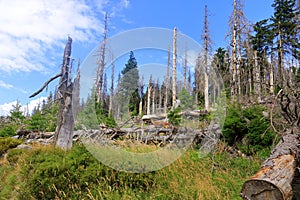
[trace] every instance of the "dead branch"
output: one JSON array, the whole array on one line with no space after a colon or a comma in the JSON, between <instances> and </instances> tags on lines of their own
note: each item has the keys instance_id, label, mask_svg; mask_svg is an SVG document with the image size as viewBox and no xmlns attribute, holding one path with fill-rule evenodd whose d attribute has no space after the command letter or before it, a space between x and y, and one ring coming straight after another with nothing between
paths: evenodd
<instances>
[{"instance_id":1,"label":"dead branch","mask_svg":"<svg viewBox=\"0 0 300 200\"><path fill-rule=\"evenodd\" d=\"M42 92L44 88L48 86L48 84L57 78L63 75L62 74L61 72L60 74L58 74L51 78L46 82L44 84L39 90L32 94L29 98L35 97L37 95L41 92Z\"/></svg>"}]
</instances>

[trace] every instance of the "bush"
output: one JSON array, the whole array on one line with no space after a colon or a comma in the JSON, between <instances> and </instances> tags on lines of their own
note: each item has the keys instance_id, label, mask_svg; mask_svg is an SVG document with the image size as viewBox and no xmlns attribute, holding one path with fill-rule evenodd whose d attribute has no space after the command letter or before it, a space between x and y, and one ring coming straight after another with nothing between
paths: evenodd
<instances>
[{"instance_id":1,"label":"bush","mask_svg":"<svg viewBox=\"0 0 300 200\"><path fill-rule=\"evenodd\" d=\"M17 126L12 124L6 124L8 125L4 125L4 126L0 131L0 137L10 137L16 135Z\"/></svg>"},{"instance_id":2,"label":"bush","mask_svg":"<svg viewBox=\"0 0 300 200\"><path fill-rule=\"evenodd\" d=\"M180 109L178 106L177 108L176 108L173 110L169 111L169 113L167 115L169 122L169 123L173 124L171 125L179 126L179 125L181 121L181 116L179 115Z\"/></svg>"},{"instance_id":3,"label":"bush","mask_svg":"<svg viewBox=\"0 0 300 200\"><path fill-rule=\"evenodd\" d=\"M264 149L269 149L273 143L274 137L275 139L275 134L270 127L270 120L263 116L263 111L267 110L265 107L256 105L251 107L242 109L241 106L235 105L229 105L223 129L223 133L226 142L230 145L234 145L238 146L241 151L247 154L253 154L258 152Z\"/></svg>"}]
</instances>

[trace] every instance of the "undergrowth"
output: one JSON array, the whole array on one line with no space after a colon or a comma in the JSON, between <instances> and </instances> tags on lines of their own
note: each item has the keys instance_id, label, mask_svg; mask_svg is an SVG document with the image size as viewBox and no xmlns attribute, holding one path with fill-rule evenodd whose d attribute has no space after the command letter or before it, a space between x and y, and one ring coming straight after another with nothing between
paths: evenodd
<instances>
[{"instance_id":1,"label":"undergrowth","mask_svg":"<svg viewBox=\"0 0 300 200\"><path fill-rule=\"evenodd\" d=\"M231 199L239 199L240 190L244 181L258 170L260 163L257 159L235 158L224 152L219 151L215 153L213 162L210 155L200 159L196 149L187 150L185 154L179 159L169 166L161 170L153 172L141 174L136 174L117 171L102 164L97 160L80 144L75 144L72 150L66 152L50 146L46 147L35 147L31 150L17 150L15 149L8 151L8 159L0 164L0 199L112 199Z\"/></svg>"}]
</instances>

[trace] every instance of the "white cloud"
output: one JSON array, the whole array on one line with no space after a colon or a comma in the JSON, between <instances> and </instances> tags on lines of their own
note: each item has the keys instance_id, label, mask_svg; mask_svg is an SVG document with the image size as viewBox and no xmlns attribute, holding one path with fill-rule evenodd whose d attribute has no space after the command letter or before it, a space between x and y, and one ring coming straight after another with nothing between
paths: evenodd
<instances>
[{"instance_id":1,"label":"white cloud","mask_svg":"<svg viewBox=\"0 0 300 200\"><path fill-rule=\"evenodd\" d=\"M21 111L25 114L29 113L30 115L36 106L37 107L39 106L37 105L42 105L43 101L43 100L47 100L47 97L39 97L38 99L32 100L26 105L22 105ZM5 103L1 105L0 106L0 116L6 116L10 114L10 112L17 103L17 101L12 101L14 102ZM20 102L19 103L20 105Z\"/></svg>"},{"instance_id":2,"label":"white cloud","mask_svg":"<svg viewBox=\"0 0 300 200\"><path fill-rule=\"evenodd\" d=\"M22 106L22 110L24 110L24 112L26 115L28 111L29 114L32 114L32 111L39 106L41 106L44 100L47 101L47 97L39 97L38 99L32 100L26 105Z\"/></svg>"},{"instance_id":3,"label":"white cloud","mask_svg":"<svg viewBox=\"0 0 300 200\"><path fill-rule=\"evenodd\" d=\"M5 81L0 80L0 88L10 89L13 88L13 85L3 82Z\"/></svg>"},{"instance_id":4,"label":"white cloud","mask_svg":"<svg viewBox=\"0 0 300 200\"><path fill-rule=\"evenodd\" d=\"M10 111L13 107L13 105L16 105L17 101L12 101L14 102L7 103L0 105L0 116L4 116L9 115Z\"/></svg>"},{"instance_id":5,"label":"white cloud","mask_svg":"<svg viewBox=\"0 0 300 200\"><path fill-rule=\"evenodd\" d=\"M70 35L75 41L82 42L92 41L98 33L101 33L102 24L97 14L100 14L104 0L96 0L92 1L84 0L46 0L42 1L38 0L12 0L8 1L0 1L0 70L7 72L16 71L23 71L27 72L34 71L46 71L45 65L49 63L49 59L55 52L55 47L63 47L67 35Z\"/></svg>"}]
</instances>

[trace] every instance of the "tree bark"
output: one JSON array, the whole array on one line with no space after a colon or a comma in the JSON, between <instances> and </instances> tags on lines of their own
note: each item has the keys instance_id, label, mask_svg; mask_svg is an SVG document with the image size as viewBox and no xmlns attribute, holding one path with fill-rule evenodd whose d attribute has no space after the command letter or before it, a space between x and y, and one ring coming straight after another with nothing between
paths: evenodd
<instances>
[{"instance_id":1,"label":"tree bark","mask_svg":"<svg viewBox=\"0 0 300 200\"><path fill-rule=\"evenodd\" d=\"M241 197L245 200L255 199L256 200L288 200L292 199L293 195L292 188L292 183L297 165L298 154L299 150L298 143L299 145L299 129L295 129L283 137L281 141L272 152L269 158L263 162L261 169L257 173L244 183L242 189L241 193Z\"/></svg>"},{"instance_id":2,"label":"tree bark","mask_svg":"<svg viewBox=\"0 0 300 200\"><path fill-rule=\"evenodd\" d=\"M255 94L256 101L259 103L261 100L261 87L260 82L261 84L260 77L260 67L258 63L258 60L257 53L258 52L254 51L254 61L255 65L254 63L255 75L255 82L254 86Z\"/></svg>"},{"instance_id":3,"label":"tree bark","mask_svg":"<svg viewBox=\"0 0 300 200\"><path fill-rule=\"evenodd\" d=\"M270 95L273 96L274 94L274 68L273 57L273 53L271 53L271 57L270 70L270 84L269 82L270 86Z\"/></svg>"},{"instance_id":4,"label":"tree bark","mask_svg":"<svg viewBox=\"0 0 300 200\"><path fill-rule=\"evenodd\" d=\"M59 82L58 91L59 103L60 101L59 107L59 111L57 121L57 125L55 133L56 133L56 146L57 146L63 149L70 149L72 146L72 142L74 127L74 118L72 110L72 100L73 84L70 79L71 75L71 69L72 65L71 60L71 49L72 41L71 37L69 37L65 48L62 67L61 72L62 75Z\"/></svg>"},{"instance_id":5,"label":"tree bark","mask_svg":"<svg viewBox=\"0 0 300 200\"><path fill-rule=\"evenodd\" d=\"M105 59L106 50L107 34L108 26L107 28L108 19L108 15L106 11L104 19L104 28L103 37L103 41L100 46L100 50L99 55L97 61L97 66L98 64L97 71L96 81L95 85L97 90L97 101L98 103L102 103L103 99L103 79L104 75Z\"/></svg>"},{"instance_id":6,"label":"tree bark","mask_svg":"<svg viewBox=\"0 0 300 200\"><path fill-rule=\"evenodd\" d=\"M173 43L173 68L172 85L173 85L172 90L172 108L175 109L176 101L176 75L177 59L176 61L177 57L177 44L176 46L177 38L177 29L175 26L174 30Z\"/></svg>"},{"instance_id":7,"label":"tree bark","mask_svg":"<svg viewBox=\"0 0 300 200\"><path fill-rule=\"evenodd\" d=\"M169 96L168 92L170 83L170 49L168 49L168 54L167 69L165 80L165 94L164 109L164 113L167 113L168 101Z\"/></svg>"},{"instance_id":8,"label":"tree bark","mask_svg":"<svg viewBox=\"0 0 300 200\"><path fill-rule=\"evenodd\" d=\"M208 33L208 29L207 10L207 6L205 6L205 9L204 14L205 12L204 21L204 52L205 50L204 55L204 92L205 106L205 110L209 110L209 88L208 79L208 62L209 48L210 50L209 43L210 41Z\"/></svg>"}]
</instances>

